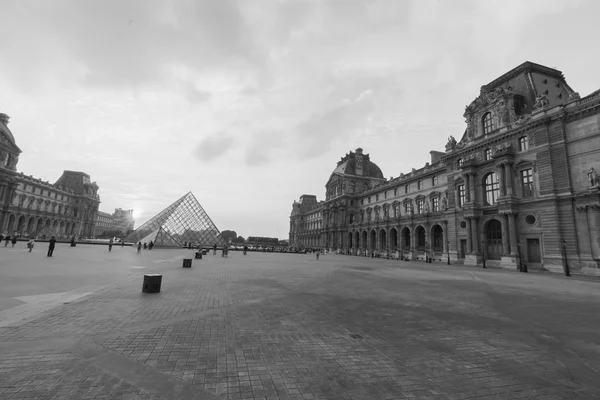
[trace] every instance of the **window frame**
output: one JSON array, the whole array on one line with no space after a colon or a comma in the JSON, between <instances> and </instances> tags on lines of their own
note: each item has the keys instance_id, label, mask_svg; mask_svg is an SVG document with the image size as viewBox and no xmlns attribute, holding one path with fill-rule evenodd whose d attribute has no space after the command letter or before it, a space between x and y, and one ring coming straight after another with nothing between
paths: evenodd
<instances>
[{"instance_id":1,"label":"window frame","mask_svg":"<svg viewBox=\"0 0 600 400\"><path fill-rule=\"evenodd\" d=\"M417 183L417 188L418 190L422 190L423 188L423 180L418 180Z\"/></svg>"},{"instance_id":2,"label":"window frame","mask_svg":"<svg viewBox=\"0 0 600 400\"><path fill-rule=\"evenodd\" d=\"M460 184L456 186L457 190L458 206L459 208L463 207L466 202L465 184Z\"/></svg>"},{"instance_id":3,"label":"window frame","mask_svg":"<svg viewBox=\"0 0 600 400\"><path fill-rule=\"evenodd\" d=\"M425 210L424 208L425 202L426 201L422 198L418 199L416 201L417 214L424 214Z\"/></svg>"},{"instance_id":4,"label":"window frame","mask_svg":"<svg viewBox=\"0 0 600 400\"><path fill-rule=\"evenodd\" d=\"M518 148L520 152L528 151L529 149L529 139L527 135L523 135L518 138Z\"/></svg>"},{"instance_id":5,"label":"window frame","mask_svg":"<svg viewBox=\"0 0 600 400\"><path fill-rule=\"evenodd\" d=\"M519 175L521 187L521 193L522 197L526 198L535 197L535 187L533 174L533 170L532 166L527 168L519 169Z\"/></svg>"},{"instance_id":6,"label":"window frame","mask_svg":"<svg viewBox=\"0 0 600 400\"><path fill-rule=\"evenodd\" d=\"M408 194L410 191L410 186L411 185L407 184L405 186L405 194Z\"/></svg>"},{"instance_id":7,"label":"window frame","mask_svg":"<svg viewBox=\"0 0 600 400\"><path fill-rule=\"evenodd\" d=\"M435 196L431 198L431 211L434 212L438 212L440 211L439 206L439 197L437 196Z\"/></svg>"},{"instance_id":8,"label":"window frame","mask_svg":"<svg viewBox=\"0 0 600 400\"><path fill-rule=\"evenodd\" d=\"M437 175L433 175L431 179L432 185L433 187L437 186L438 182L438 178Z\"/></svg>"},{"instance_id":9,"label":"window frame","mask_svg":"<svg viewBox=\"0 0 600 400\"><path fill-rule=\"evenodd\" d=\"M487 173L483 179L484 194L485 204L491 206L496 204L500 193L500 186L499 177L496 172ZM487 182L489 178L490 182Z\"/></svg>"},{"instance_id":10,"label":"window frame","mask_svg":"<svg viewBox=\"0 0 600 400\"><path fill-rule=\"evenodd\" d=\"M492 160L492 149L490 148L488 148L484 150L484 160L487 161Z\"/></svg>"},{"instance_id":11,"label":"window frame","mask_svg":"<svg viewBox=\"0 0 600 400\"><path fill-rule=\"evenodd\" d=\"M483 135L486 135L494 131L493 116L493 115L489 110L488 112L484 113L482 117L482 129Z\"/></svg>"}]
</instances>

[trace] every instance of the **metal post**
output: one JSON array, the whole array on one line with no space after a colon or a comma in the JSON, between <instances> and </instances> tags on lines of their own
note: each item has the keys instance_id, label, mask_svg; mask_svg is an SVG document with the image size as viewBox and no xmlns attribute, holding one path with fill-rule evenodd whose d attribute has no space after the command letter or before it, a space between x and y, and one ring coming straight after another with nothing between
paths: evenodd
<instances>
[{"instance_id":1,"label":"metal post","mask_svg":"<svg viewBox=\"0 0 600 400\"><path fill-rule=\"evenodd\" d=\"M566 248L567 244L566 240L563 240L563 246L564 264L565 265L564 270L565 276L571 276L570 273L570 269L568 264Z\"/></svg>"},{"instance_id":2,"label":"metal post","mask_svg":"<svg viewBox=\"0 0 600 400\"><path fill-rule=\"evenodd\" d=\"M426 259L425 262L428 263L429 263L428 248L428 243L426 240L425 245L425 255Z\"/></svg>"},{"instance_id":3,"label":"metal post","mask_svg":"<svg viewBox=\"0 0 600 400\"><path fill-rule=\"evenodd\" d=\"M447 243L447 264L450 265L451 265L450 262L450 255L449 244L450 244L448 240Z\"/></svg>"},{"instance_id":4,"label":"metal post","mask_svg":"<svg viewBox=\"0 0 600 400\"><path fill-rule=\"evenodd\" d=\"M483 239L481 242L482 246L483 262L483 268L486 269L487 269L486 265L485 252L485 242Z\"/></svg>"}]
</instances>

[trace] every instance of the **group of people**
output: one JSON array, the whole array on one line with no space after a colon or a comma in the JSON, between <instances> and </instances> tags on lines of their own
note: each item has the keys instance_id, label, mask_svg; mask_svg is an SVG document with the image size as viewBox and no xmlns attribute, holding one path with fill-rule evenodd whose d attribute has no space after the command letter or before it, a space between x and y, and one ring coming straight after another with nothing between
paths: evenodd
<instances>
[{"instance_id":1,"label":"group of people","mask_svg":"<svg viewBox=\"0 0 600 400\"><path fill-rule=\"evenodd\" d=\"M154 246L154 242L152 241L151 241L148 243L144 242L143 245L142 244L141 240L137 245L137 254L140 254L142 249L142 246L144 250L149 249L147 250L152 250Z\"/></svg>"},{"instance_id":2,"label":"group of people","mask_svg":"<svg viewBox=\"0 0 600 400\"><path fill-rule=\"evenodd\" d=\"M14 247L18 240L18 235L13 235L11 238L11 235L3 236L5 235L0 234L0 244L4 239L4 247L7 247L9 242L13 245L11 246ZM56 240L55 236L52 236L48 243L49 243L48 251L47 253L47 257L52 257L56 244ZM36 239L32 238L27 242L27 247L31 253L35 245L35 240Z\"/></svg>"}]
</instances>

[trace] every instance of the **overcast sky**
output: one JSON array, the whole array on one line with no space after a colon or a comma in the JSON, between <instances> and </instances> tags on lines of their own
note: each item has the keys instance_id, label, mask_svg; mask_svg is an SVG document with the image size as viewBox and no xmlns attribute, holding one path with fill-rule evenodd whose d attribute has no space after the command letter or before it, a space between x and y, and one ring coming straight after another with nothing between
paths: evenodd
<instances>
[{"instance_id":1,"label":"overcast sky","mask_svg":"<svg viewBox=\"0 0 600 400\"><path fill-rule=\"evenodd\" d=\"M9 125L22 151L18 170L54 183L64 169L85 171L100 186L101 210L111 212L117 207L136 210L136 227L191 190L220 229L236 230L241 236L287 236L292 202L304 193L324 198L324 185L341 157L360 146L389 178L422 166L429 161L429 150L443 150L449 135L460 138L465 128L463 108L478 95L480 87L527 60L562 70L572 88L583 96L600 88L599 66L600 2L594 0L460 1L393 0L303 1L250 0L128 1L53 1L0 0L0 111L12 117Z\"/></svg>"}]
</instances>

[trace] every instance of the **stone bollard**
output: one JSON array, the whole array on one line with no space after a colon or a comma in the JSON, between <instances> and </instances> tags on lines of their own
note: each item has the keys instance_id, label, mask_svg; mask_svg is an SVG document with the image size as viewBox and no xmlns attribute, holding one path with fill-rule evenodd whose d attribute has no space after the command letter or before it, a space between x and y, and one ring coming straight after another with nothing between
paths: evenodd
<instances>
[{"instance_id":1,"label":"stone bollard","mask_svg":"<svg viewBox=\"0 0 600 400\"><path fill-rule=\"evenodd\" d=\"M198 251L195 254L195 259L202 259L202 252Z\"/></svg>"},{"instance_id":2,"label":"stone bollard","mask_svg":"<svg viewBox=\"0 0 600 400\"><path fill-rule=\"evenodd\" d=\"M192 266L192 259L185 259L184 257L183 262L183 268L191 268Z\"/></svg>"},{"instance_id":3,"label":"stone bollard","mask_svg":"<svg viewBox=\"0 0 600 400\"><path fill-rule=\"evenodd\" d=\"M162 279L162 274L145 274L144 277L142 292L145 293L156 293L160 292Z\"/></svg>"}]
</instances>

